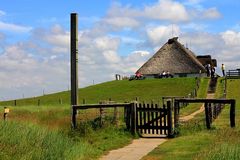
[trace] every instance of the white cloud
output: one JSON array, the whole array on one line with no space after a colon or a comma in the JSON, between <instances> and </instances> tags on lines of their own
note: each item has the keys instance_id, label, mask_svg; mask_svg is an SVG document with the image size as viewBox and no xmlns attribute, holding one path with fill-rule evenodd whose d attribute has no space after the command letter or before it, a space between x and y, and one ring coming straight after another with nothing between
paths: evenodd
<instances>
[{"instance_id":1,"label":"white cloud","mask_svg":"<svg viewBox=\"0 0 240 160\"><path fill-rule=\"evenodd\" d=\"M118 48L120 41L118 38L113 38L106 36L102 37L97 37L94 41L94 43L98 49L103 50L116 50Z\"/></svg>"},{"instance_id":2,"label":"white cloud","mask_svg":"<svg viewBox=\"0 0 240 160\"><path fill-rule=\"evenodd\" d=\"M19 33L29 32L32 28L33 27L28 27L14 24L8 23L7 23L0 21L0 30L2 30L14 32L21 32Z\"/></svg>"},{"instance_id":3,"label":"white cloud","mask_svg":"<svg viewBox=\"0 0 240 160\"><path fill-rule=\"evenodd\" d=\"M231 30L228 30L222 33L221 34L222 37L226 45L233 46L239 46L240 42L240 32L236 32Z\"/></svg>"},{"instance_id":4,"label":"white cloud","mask_svg":"<svg viewBox=\"0 0 240 160\"><path fill-rule=\"evenodd\" d=\"M212 55L212 58L216 58L218 62L218 65L223 63L227 65L227 70L230 69L235 69L240 67L239 60L240 62L240 54L239 56L240 49L239 45L238 45L240 41L240 32L236 32L228 30L222 33L217 34L213 34L205 32L187 33L183 33L181 36L181 43L188 43L189 48L196 54L199 55L204 55L208 54ZM216 69L220 70L220 67Z\"/></svg>"},{"instance_id":5,"label":"white cloud","mask_svg":"<svg viewBox=\"0 0 240 160\"><path fill-rule=\"evenodd\" d=\"M124 17L110 17L112 18L107 18L103 21L106 22L108 24L112 25L116 27L124 27L122 28L127 27L135 27L139 26L140 23L136 20L134 18Z\"/></svg>"},{"instance_id":6,"label":"white cloud","mask_svg":"<svg viewBox=\"0 0 240 160\"><path fill-rule=\"evenodd\" d=\"M1 10L0 10L0 16L3 16L7 14L3 11Z\"/></svg>"},{"instance_id":7,"label":"white cloud","mask_svg":"<svg viewBox=\"0 0 240 160\"><path fill-rule=\"evenodd\" d=\"M49 30L35 30L34 33L34 38L36 38L46 42L54 46L63 47L69 47L70 39L70 33L66 31L64 31L62 27L58 25L54 25L54 26L50 28L50 32Z\"/></svg>"},{"instance_id":8,"label":"white cloud","mask_svg":"<svg viewBox=\"0 0 240 160\"><path fill-rule=\"evenodd\" d=\"M180 34L180 30L178 26L176 25L169 25L167 26L160 26L147 28L147 35L149 39L152 43L152 44L156 45L160 45L159 44L167 41L165 40L169 40L168 39L173 37L174 36L178 36Z\"/></svg>"},{"instance_id":9,"label":"white cloud","mask_svg":"<svg viewBox=\"0 0 240 160\"><path fill-rule=\"evenodd\" d=\"M203 11L202 16L204 19L216 19L221 17L221 15L217 9L218 8L213 7L215 8L210 8Z\"/></svg>"},{"instance_id":10,"label":"white cloud","mask_svg":"<svg viewBox=\"0 0 240 160\"><path fill-rule=\"evenodd\" d=\"M107 50L108 51L104 51L103 54L107 61L111 63L115 63L120 62L120 58L116 52L115 51Z\"/></svg>"},{"instance_id":11,"label":"white cloud","mask_svg":"<svg viewBox=\"0 0 240 160\"><path fill-rule=\"evenodd\" d=\"M188 21L189 19L189 17L186 8L180 3L175 1L169 0L159 0L159 2L154 5L150 6L146 6L144 10L145 14L145 16L152 19L165 20L176 22L183 21Z\"/></svg>"}]
</instances>

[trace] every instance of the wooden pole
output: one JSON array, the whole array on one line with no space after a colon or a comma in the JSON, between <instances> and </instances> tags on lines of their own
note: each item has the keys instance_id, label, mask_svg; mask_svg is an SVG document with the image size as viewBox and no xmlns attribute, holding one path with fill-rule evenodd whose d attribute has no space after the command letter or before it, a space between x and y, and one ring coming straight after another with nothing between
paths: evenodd
<instances>
[{"instance_id":1,"label":"wooden pole","mask_svg":"<svg viewBox=\"0 0 240 160\"><path fill-rule=\"evenodd\" d=\"M226 98L227 90L227 77L225 75L224 88L224 96L223 94L224 98Z\"/></svg>"},{"instance_id":2,"label":"wooden pole","mask_svg":"<svg viewBox=\"0 0 240 160\"><path fill-rule=\"evenodd\" d=\"M167 113L168 117L167 115L168 127L168 137L171 137L173 135L172 130L172 114L171 105L171 101L168 100L167 103L167 109L168 115Z\"/></svg>"},{"instance_id":3,"label":"wooden pole","mask_svg":"<svg viewBox=\"0 0 240 160\"><path fill-rule=\"evenodd\" d=\"M210 129L210 125L209 112L209 108L208 103L205 103L204 108L205 106L205 113L206 123L207 129Z\"/></svg>"},{"instance_id":4,"label":"wooden pole","mask_svg":"<svg viewBox=\"0 0 240 160\"><path fill-rule=\"evenodd\" d=\"M131 131L132 135L135 135L136 133L136 103L131 103Z\"/></svg>"},{"instance_id":5,"label":"wooden pole","mask_svg":"<svg viewBox=\"0 0 240 160\"><path fill-rule=\"evenodd\" d=\"M71 45L71 105L78 105L78 18L77 13L71 13L71 43L70 41ZM76 110L72 108L72 127L75 128L76 128Z\"/></svg>"},{"instance_id":6,"label":"wooden pole","mask_svg":"<svg viewBox=\"0 0 240 160\"><path fill-rule=\"evenodd\" d=\"M77 127L76 118L77 112L76 107L75 109L73 105L72 108L72 127L75 129Z\"/></svg>"},{"instance_id":7,"label":"wooden pole","mask_svg":"<svg viewBox=\"0 0 240 160\"><path fill-rule=\"evenodd\" d=\"M235 104L236 104L235 100L231 103L230 110L230 123L231 127L235 127Z\"/></svg>"},{"instance_id":8,"label":"wooden pole","mask_svg":"<svg viewBox=\"0 0 240 160\"><path fill-rule=\"evenodd\" d=\"M174 104L174 127L176 131L178 128L178 124L179 126L178 121L179 113L178 112L179 102L175 101Z\"/></svg>"}]
</instances>

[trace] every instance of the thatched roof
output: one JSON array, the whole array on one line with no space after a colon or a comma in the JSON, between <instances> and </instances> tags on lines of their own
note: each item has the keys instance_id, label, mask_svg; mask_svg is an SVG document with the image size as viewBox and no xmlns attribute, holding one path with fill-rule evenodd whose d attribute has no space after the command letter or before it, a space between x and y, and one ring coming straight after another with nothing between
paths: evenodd
<instances>
[{"instance_id":1,"label":"thatched roof","mask_svg":"<svg viewBox=\"0 0 240 160\"><path fill-rule=\"evenodd\" d=\"M173 74L178 73L199 73L200 69L202 71L200 72L205 72L205 69L203 65L197 59L194 53L188 49L183 46L182 44L177 41L178 37L174 37L176 38L169 39L167 43L166 43L140 68L137 72L141 72L140 73L145 75L152 74L158 74L163 72L164 71L168 71Z\"/></svg>"},{"instance_id":2,"label":"thatched roof","mask_svg":"<svg viewBox=\"0 0 240 160\"><path fill-rule=\"evenodd\" d=\"M217 63L216 59L212 59L211 56L212 55L201 55L197 56L197 58L202 64L204 66L208 64L213 65L211 66L217 67Z\"/></svg>"}]
</instances>

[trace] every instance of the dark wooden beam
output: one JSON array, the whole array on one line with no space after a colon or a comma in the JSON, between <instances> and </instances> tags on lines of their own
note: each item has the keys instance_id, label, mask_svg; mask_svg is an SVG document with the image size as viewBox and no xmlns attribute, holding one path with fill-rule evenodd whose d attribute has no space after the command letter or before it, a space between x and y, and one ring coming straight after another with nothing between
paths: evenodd
<instances>
[{"instance_id":1,"label":"dark wooden beam","mask_svg":"<svg viewBox=\"0 0 240 160\"><path fill-rule=\"evenodd\" d=\"M185 103L183 102L192 103L206 103L204 102L211 103L217 103L230 104L234 102L236 100L232 99L199 99L189 98L186 98L182 99L176 99L174 100L180 103Z\"/></svg>"},{"instance_id":2,"label":"dark wooden beam","mask_svg":"<svg viewBox=\"0 0 240 160\"><path fill-rule=\"evenodd\" d=\"M71 105L78 105L78 18L77 13L72 13L71 16L71 37L70 39L71 51L70 55L71 53ZM75 128L76 128L76 114L77 116L76 108L75 110L72 106L72 127Z\"/></svg>"}]
</instances>

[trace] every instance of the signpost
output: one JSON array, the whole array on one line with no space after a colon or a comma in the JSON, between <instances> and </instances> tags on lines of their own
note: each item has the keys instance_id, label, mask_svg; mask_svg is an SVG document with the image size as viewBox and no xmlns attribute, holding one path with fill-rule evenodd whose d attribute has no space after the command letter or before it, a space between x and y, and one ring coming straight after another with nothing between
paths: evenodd
<instances>
[{"instance_id":1,"label":"signpost","mask_svg":"<svg viewBox=\"0 0 240 160\"><path fill-rule=\"evenodd\" d=\"M7 116L10 111L10 109L6 107L4 107L4 116L3 114L4 122L7 118Z\"/></svg>"}]
</instances>

